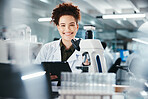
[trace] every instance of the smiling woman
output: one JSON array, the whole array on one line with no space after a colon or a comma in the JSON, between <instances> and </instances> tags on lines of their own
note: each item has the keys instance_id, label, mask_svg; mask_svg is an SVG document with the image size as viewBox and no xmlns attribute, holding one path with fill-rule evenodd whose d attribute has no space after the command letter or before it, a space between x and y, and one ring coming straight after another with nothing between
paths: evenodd
<instances>
[{"instance_id":1,"label":"smiling woman","mask_svg":"<svg viewBox=\"0 0 148 99\"><path fill-rule=\"evenodd\" d=\"M51 42L44 45L40 51L36 59L35 63L40 63L46 61L46 62L57 61L67 61L69 64L72 71L73 72L81 72L81 70L77 70L76 67L77 66L82 66L82 54L78 51L73 48L71 40L75 38L77 32L79 27L78 22L79 20L80 22L80 9L78 9L78 7L73 5L72 3L61 3L63 4L59 4L54 10L53 8L52 17L52 22L56 25L60 35L61 35L61 39L60 40Z\"/></svg>"},{"instance_id":2,"label":"smiling woman","mask_svg":"<svg viewBox=\"0 0 148 99\"><path fill-rule=\"evenodd\" d=\"M58 30L62 38L62 41L64 45L67 45L65 46L67 50L68 49L71 47L71 40L74 39L76 34L78 30L78 24L76 22L74 17L70 15L63 15L65 16L61 16L59 20L59 25L57 25Z\"/></svg>"},{"instance_id":3,"label":"smiling woman","mask_svg":"<svg viewBox=\"0 0 148 99\"><path fill-rule=\"evenodd\" d=\"M66 48L67 49L69 49L71 47L72 43L71 44L71 39L75 39L74 38L77 32L79 27L78 22L80 19L80 10L76 7L78 6L74 6L70 3L61 3L63 4L59 4L53 11L52 16L53 21L57 27L60 34L62 38L62 41ZM60 12L62 13L59 13Z\"/></svg>"}]
</instances>

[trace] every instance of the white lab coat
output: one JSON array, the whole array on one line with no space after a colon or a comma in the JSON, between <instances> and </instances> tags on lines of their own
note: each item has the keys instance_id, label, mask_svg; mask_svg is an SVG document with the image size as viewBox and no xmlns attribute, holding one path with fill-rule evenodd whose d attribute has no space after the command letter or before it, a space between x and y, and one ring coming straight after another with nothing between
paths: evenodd
<instances>
[{"instance_id":1,"label":"white lab coat","mask_svg":"<svg viewBox=\"0 0 148 99\"><path fill-rule=\"evenodd\" d=\"M60 40L56 40L58 41L55 41L48 43L43 46L38 54L36 59L35 62L36 64L40 64L42 62L48 62L57 61L61 61L61 55L60 44ZM76 66L82 66L82 55L79 51L75 50L73 54L69 57L67 61L69 64L72 71L73 72L81 73L80 72L82 71L77 69L76 70Z\"/></svg>"}]
</instances>

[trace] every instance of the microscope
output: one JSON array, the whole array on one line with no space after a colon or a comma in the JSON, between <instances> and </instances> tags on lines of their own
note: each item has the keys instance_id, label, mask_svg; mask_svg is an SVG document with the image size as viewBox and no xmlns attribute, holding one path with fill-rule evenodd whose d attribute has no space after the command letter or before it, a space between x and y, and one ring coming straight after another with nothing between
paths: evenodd
<instances>
[{"instance_id":1,"label":"microscope","mask_svg":"<svg viewBox=\"0 0 148 99\"><path fill-rule=\"evenodd\" d=\"M100 73L107 73L107 69L104 56L104 50L102 45L100 41L101 40L96 39L92 39L94 38L93 35L94 37L93 32L94 29L95 31L95 26L91 25L84 25L84 30L86 30L85 35L85 39L73 40L72 41L73 44L76 50L80 51L82 54L83 61L82 65L85 67L88 67L88 72L91 73L99 72Z\"/></svg>"}]
</instances>

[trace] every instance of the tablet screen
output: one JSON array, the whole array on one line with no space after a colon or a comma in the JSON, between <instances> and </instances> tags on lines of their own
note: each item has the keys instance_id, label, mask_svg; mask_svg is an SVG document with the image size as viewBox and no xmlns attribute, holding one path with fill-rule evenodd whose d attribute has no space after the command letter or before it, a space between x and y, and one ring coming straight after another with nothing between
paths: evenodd
<instances>
[{"instance_id":1,"label":"tablet screen","mask_svg":"<svg viewBox=\"0 0 148 99\"><path fill-rule=\"evenodd\" d=\"M61 72L71 72L70 66L69 66L68 62L42 62L42 64L46 72L51 74L52 75L57 75L58 77L59 78L55 80L60 81L61 76Z\"/></svg>"}]
</instances>

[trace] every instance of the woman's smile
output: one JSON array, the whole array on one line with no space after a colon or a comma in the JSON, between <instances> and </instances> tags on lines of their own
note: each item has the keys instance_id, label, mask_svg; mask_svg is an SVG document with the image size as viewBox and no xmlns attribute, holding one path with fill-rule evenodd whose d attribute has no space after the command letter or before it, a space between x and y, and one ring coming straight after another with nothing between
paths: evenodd
<instances>
[{"instance_id":1,"label":"woman's smile","mask_svg":"<svg viewBox=\"0 0 148 99\"><path fill-rule=\"evenodd\" d=\"M65 34L67 36L71 36L69 35L73 34L73 32L69 33L62 33Z\"/></svg>"}]
</instances>

